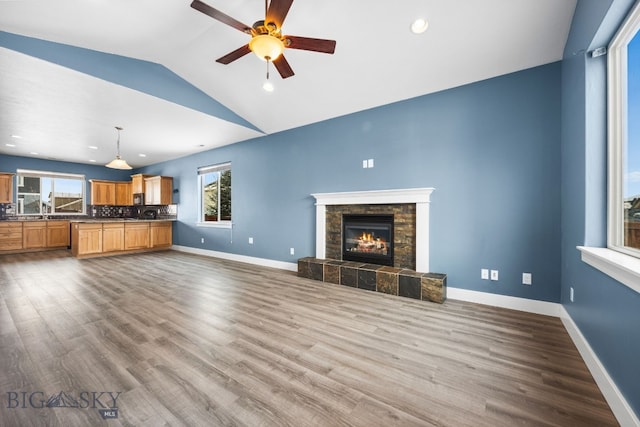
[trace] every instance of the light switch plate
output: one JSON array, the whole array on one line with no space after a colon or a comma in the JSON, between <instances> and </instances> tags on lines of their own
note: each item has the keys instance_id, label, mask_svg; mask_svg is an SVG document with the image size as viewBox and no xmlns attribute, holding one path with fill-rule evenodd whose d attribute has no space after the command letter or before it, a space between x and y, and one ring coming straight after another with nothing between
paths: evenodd
<instances>
[{"instance_id":1,"label":"light switch plate","mask_svg":"<svg viewBox=\"0 0 640 427\"><path fill-rule=\"evenodd\" d=\"M489 270L487 269L481 269L481 279L485 280L489 280Z\"/></svg>"},{"instance_id":2,"label":"light switch plate","mask_svg":"<svg viewBox=\"0 0 640 427\"><path fill-rule=\"evenodd\" d=\"M490 277L492 281L498 281L499 279L499 274L498 270L491 270L490 273Z\"/></svg>"}]
</instances>

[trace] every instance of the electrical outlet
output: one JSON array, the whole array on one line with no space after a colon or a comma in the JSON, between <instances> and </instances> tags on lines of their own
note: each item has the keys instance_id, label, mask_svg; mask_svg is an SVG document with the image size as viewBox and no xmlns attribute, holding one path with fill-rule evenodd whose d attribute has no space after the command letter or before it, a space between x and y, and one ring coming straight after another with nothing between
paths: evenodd
<instances>
[{"instance_id":1,"label":"electrical outlet","mask_svg":"<svg viewBox=\"0 0 640 427\"><path fill-rule=\"evenodd\" d=\"M530 273L522 273L522 284L527 285L532 285L532 274Z\"/></svg>"},{"instance_id":2,"label":"electrical outlet","mask_svg":"<svg viewBox=\"0 0 640 427\"><path fill-rule=\"evenodd\" d=\"M489 270L487 269L481 269L481 279L485 280L489 280Z\"/></svg>"},{"instance_id":3,"label":"electrical outlet","mask_svg":"<svg viewBox=\"0 0 640 427\"><path fill-rule=\"evenodd\" d=\"M293 247L291 248L290 249L290 255L294 255L295 253L295 251Z\"/></svg>"},{"instance_id":4,"label":"electrical outlet","mask_svg":"<svg viewBox=\"0 0 640 427\"><path fill-rule=\"evenodd\" d=\"M201 244L204 244L204 237L201 237Z\"/></svg>"},{"instance_id":5,"label":"electrical outlet","mask_svg":"<svg viewBox=\"0 0 640 427\"><path fill-rule=\"evenodd\" d=\"M570 302L574 302L574 288L572 287L570 287Z\"/></svg>"},{"instance_id":6,"label":"electrical outlet","mask_svg":"<svg viewBox=\"0 0 640 427\"><path fill-rule=\"evenodd\" d=\"M499 274L498 270L491 270L490 273L490 279L493 281L498 281L499 279Z\"/></svg>"},{"instance_id":7,"label":"electrical outlet","mask_svg":"<svg viewBox=\"0 0 640 427\"><path fill-rule=\"evenodd\" d=\"M248 243L252 245L254 242L253 237L249 237L248 239Z\"/></svg>"}]
</instances>

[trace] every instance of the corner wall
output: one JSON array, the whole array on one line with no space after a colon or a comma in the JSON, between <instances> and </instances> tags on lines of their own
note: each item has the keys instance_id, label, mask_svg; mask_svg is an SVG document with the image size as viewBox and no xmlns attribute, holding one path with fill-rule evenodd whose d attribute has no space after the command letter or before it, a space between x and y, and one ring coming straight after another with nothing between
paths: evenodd
<instances>
[{"instance_id":1,"label":"corner wall","mask_svg":"<svg viewBox=\"0 0 640 427\"><path fill-rule=\"evenodd\" d=\"M592 49L607 45L632 4L632 0L598 1L588 0L578 3L562 67L562 303L580 332L628 403L636 413L640 413L640 368L637 363L640 352L640 295L581 261L577 245L606 246L606 160L606 57L592 58L587 54ZM568 299L572 286L574 290L574 303Z\"/></svg>"}]
</instances>

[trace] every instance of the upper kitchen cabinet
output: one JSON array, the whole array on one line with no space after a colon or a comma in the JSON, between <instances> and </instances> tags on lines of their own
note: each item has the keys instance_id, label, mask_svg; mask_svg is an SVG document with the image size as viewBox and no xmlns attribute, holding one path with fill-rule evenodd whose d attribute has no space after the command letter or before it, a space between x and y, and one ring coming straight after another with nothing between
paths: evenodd
<instances>
[{"instance_id":1,"label":"upper kitchen cabinet","mask_svg":"<svg viewBox=\"0 0 640 427\"><path fill-rule=\"evenodd\" d=\"M0 203L13 203L13 178L14 174L10 173L0 173Z\"/></svg>"},{"instance_id":2,"label":"upper kitchen cabinet","mask_svg":"<svg viewBox=\"0 0 640 427\"><path fill-rule=\"evenodd\" d=\"M151 175L137 174L131 176L132 178L132 194L144 194L145 192L145 178L148 178L153 176Z\"/></svg>"},{"instance_id":3,"label":"upper kitchen cabinet","mask_svg":"<svg viewBox=\"0 0 640 427\"><path fill-rule=\"evenodd\" d=\"M172 205L173 177L159 176L150 177L144 178L145 186L145 205Z\"/></svg>"},{"instance_id":4,"label":"upper kitchen cabinet","mask_svg":"<svg viewBox=\"0 0 640 427\"><path fill-rule=\"evenodd\" d=\"M91 205L116 205L116 183L112 181L90 180L91 186Z\"/></svg>"},{"instance_id":5,"label":"upper kitchen cabinet","mask_svg":"<svg viewBox=\"0 0 640 427\"><path fill-rule=\"evenodd\" d=\"M128 206L133 205L132 188L132 182L115 182L115 197L116 205L121 206Z\"/></svg>"}]
</instances>

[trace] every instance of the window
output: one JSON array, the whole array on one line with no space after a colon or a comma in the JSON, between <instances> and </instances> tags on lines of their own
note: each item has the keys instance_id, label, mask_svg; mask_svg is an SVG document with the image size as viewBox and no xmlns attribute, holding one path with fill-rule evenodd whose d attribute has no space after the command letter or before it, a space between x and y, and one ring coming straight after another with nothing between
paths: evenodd
<instances>
[{"instance_id":1,"label":"window","mask_svg":"<svg viewBox=\"0 0 640 427\"><path fill-rule=\"evenodd\" d=\"M610 248L640 258L640 119L640 45L640 3L633 10L614 38L609 48L609 83L609 215L608 244Z\"/></svg>"},{"instance_id":2,"label":"window","mask_svg":"<svg viewBox=\"0 0 640 427\"><path fill-rule=\"evenodd\" d=\"M204 224L215 225L215 224L231 226L231 164L228 163L209 166L198 168L198 179L200 202L199 223Z\"/></svg>"},{"instance_id":3,"label":"window","mask_svg":"<svg viewBox=\"0 0 640 427\"><path fill-rule=\"evenodd\" d=\"M66 174L51 172L33 171L17 169L17 213L21 215L53 215L57 214L62 215L85 214L85 175Z\"/></svg>"}]
</instances>

